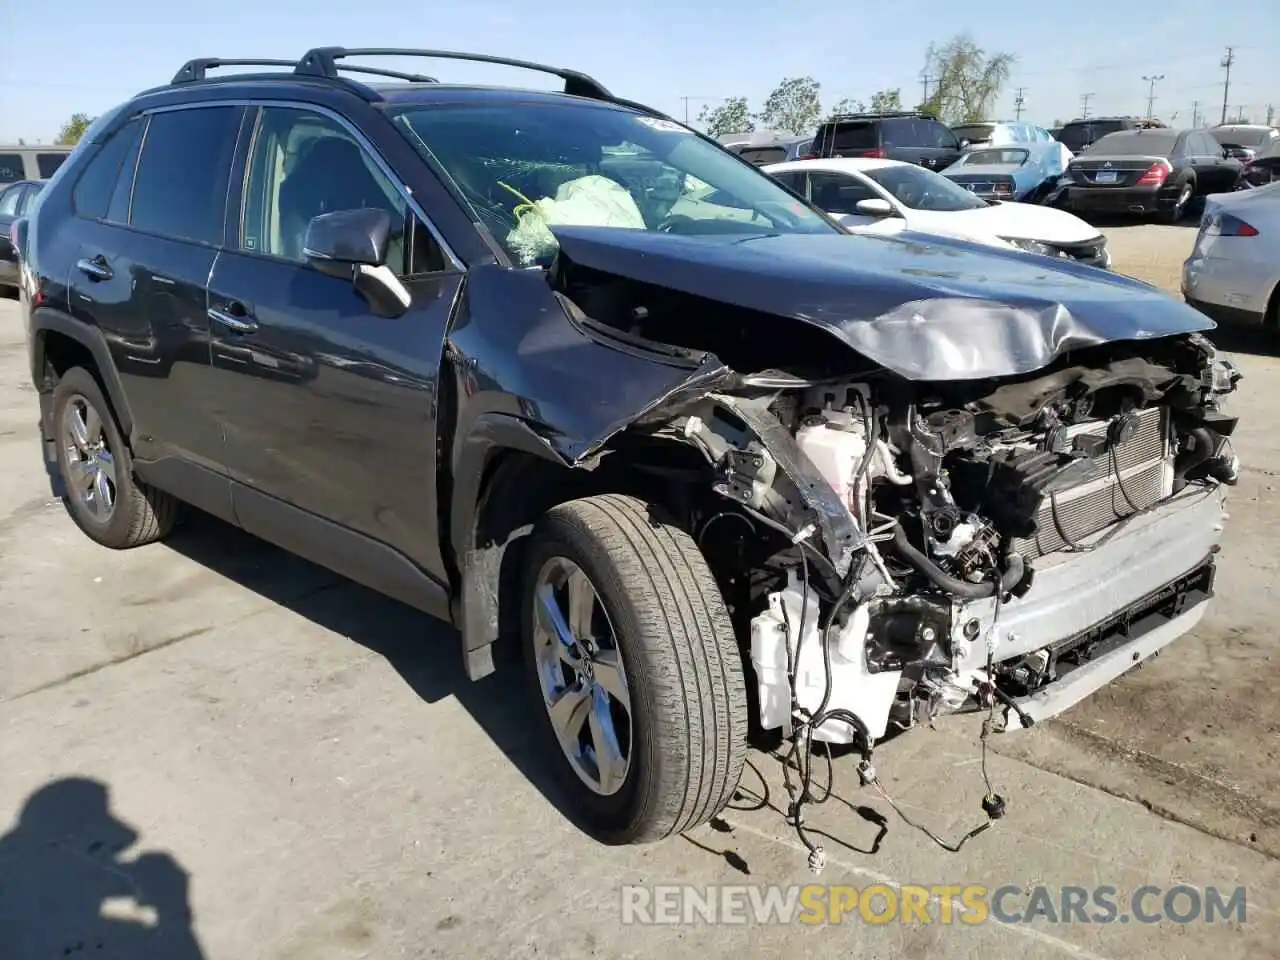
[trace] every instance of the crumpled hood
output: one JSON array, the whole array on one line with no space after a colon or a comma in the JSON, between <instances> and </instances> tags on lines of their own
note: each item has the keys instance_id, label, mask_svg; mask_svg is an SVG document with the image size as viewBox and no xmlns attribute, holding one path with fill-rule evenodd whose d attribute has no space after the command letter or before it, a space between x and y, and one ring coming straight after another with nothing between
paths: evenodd
<instances>
[{"instance_id":1,"label":"crumpled hood","mask_svg":"<svg viewBox=\"0 0 1280 960\"><path fill-rule=\"evenodd\" d=\"M731 235L690 237L648 231L585 227L553 227L563 255L570 263L694 295L802 321L822 328L869 359L906 378L919 381L977 379L1016 375L1039 370L1065 352L1113 341L1148 339L1211 329L1216 325L1201 313L1142 282L1076 263L907 231L890 238L866 235Z\"/></svg>"}]
</instances>

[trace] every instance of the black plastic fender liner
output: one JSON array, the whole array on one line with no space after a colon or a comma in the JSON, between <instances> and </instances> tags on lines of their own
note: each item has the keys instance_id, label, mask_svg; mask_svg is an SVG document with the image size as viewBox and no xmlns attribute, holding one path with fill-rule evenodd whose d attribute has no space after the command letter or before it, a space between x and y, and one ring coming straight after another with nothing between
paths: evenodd
<instances>
[{"instance_id":1,"label":"black plastic fender liner","mask_svg":"<svg viewBox=\"0 0 1280 960\"><path fill-rule=\"evenodd\" d=\"M452 619L460 633L465 667L470 680L478 680L494 671L492 645L501 635L500 585L508 546L528 530L517 528L507 532L503 541L485 544L477 544L478 522L488 492L483 485L494 456L514 451L568 467L546 438L539 436L528 423L512 415L492 412L477 418L456 449L450 508L450 527L454 549L454 559L460 578Z\"/></svg>"},{"instance_id":2,"label":"black plastic fender liner","mask_svg":"<svg viewBox=\"0 0 1280 960\"><path fill-rule=\"evenodd\" d=\"M32 313L30 337L32 346L30 352L32 383L40 390L45 382L46 338L48 333L53 332L66 336L87 349L93 357L99 375L118 420L123 434L132 440L133 416L107 343L100 330L59 310L48 307L38 307ZM45 424L45 429L51 429L51 425Z\"/></svg>"}]
</instances>

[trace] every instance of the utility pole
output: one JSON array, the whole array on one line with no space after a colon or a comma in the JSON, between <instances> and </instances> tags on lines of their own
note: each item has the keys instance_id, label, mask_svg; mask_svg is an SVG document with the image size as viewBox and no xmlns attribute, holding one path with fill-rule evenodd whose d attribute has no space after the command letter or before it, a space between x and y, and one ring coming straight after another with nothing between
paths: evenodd
<instances>
[{"instance_id":1,"label":"utility pole","mask_svg":"<svg viewBox=\"0 0 1280 960\"><path fill-rule=\"evenodd\" d=\"M1024 87L1019 87L1014 101L1015 107L1015 119L1020 121L1024 103Z\"/></svg>"},{"instance_id":2,"label":"utility pole","mask_svg":"<svg viewBox=\"0 0 1280 960\"><path fill-rule=\"evenodd\" d=\"M1230 82L1230 75L1231 67L1234 62L1234 48L1228 45L1225 56L1221 60L1220 64L1225 70L1225 74L1223 100L1221 122L1225 124L1227 117L1228 101Z\"/></svg>"},{"instance_id":3,"label":"utility pole","mask_svg":"<svg viewBox=\"0 0 1280 960\"><path fill-rule=\"evenodd\" d=\"M1089 101L1095 94L1091 92L1081 94L1081 119L1089 119Z\"/></svg>"},{"instance_id":4,"label":"utility pole","mask_svg":"<svg viewBox=\"0 0 1280 960\"><path fill-rule=\"evenodd\" d=\"M1273 105L1269 103L1266 109L1266 126L1272 126L1275 113Z\"/></svg>"},{"instance_id":5,"label":"utility pole","mask_svg":"<svg viewBox=\"0 0 1280 960\"><path fill-rule=\"evenodd\" d=\"M1197 128L1200 126L1199 117L1199 105L1200 101L1193 101L1193 107L1192 120L1191 124L1192 128Z\"/></svg>"},{"instance_id":6,"label":"utility pole","mask_svg":"<svg viewBox=\"0 0 1280 960\"><path fill-rule=\"evenodd\" d=\"M1143 80L1149 82L1149 92L1145 117L1149 119L1153 119L1154 89L1156 82L1160 81L1164 79L1164 75L1154 75L1152 76L1143 76Z\"/></svg>"},{"instance_id":7,"label":"utility pole","mask_svg":"<svg viewBox=\"0 0 1280 960\"><path fill-rule=\"evenodd\" d=\"M929 97L929 85L935 78L927 73L921 73L922 91L921 105L928 103Z\"/></svg>"}]
</instances>

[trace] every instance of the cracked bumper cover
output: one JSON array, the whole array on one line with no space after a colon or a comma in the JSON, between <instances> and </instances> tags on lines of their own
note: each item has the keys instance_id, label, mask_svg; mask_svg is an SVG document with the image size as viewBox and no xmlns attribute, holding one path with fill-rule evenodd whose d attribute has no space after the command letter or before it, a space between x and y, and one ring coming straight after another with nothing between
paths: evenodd
<instances>
[{"instance_id":1,"label":"cracked bumper cover","mask_svg":"<svg viewBox=\"0 0 1280 960\"><path fill-rule=\"evenodd\" d=\"M1189 486L1150 512L1132 519L1127 528L1089 552L1059 554L1037 564L1035 584L1026 595L1004 604L999 613L995 660L1002 663L1048 647L1066 646L1122 611L1141 607L1148 598L1204 566L1215 550L1226 520L1224 487ZM1036 722L1055 715L1085 698L1193 629L1207 612L1208 596L1204 596L1161 622L1146 623L1144 631L1016 702ZM993 599L957 605L953 641L957 669L975 669L986 660L985 638L995 612ZM964 625L975 618L983 625L975 641L964 638ZM1016 717L1010 716L1009 731L1022 729Z\"/></svg>"}]
</instances>

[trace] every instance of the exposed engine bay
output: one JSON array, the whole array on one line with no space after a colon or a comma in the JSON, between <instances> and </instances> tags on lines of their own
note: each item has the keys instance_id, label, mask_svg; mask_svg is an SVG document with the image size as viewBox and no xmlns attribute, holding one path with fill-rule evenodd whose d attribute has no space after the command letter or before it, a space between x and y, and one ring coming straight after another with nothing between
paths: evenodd
<instances>
[{"instance_id":1,"label":"exposed engine bay","mask_svg":"<svg viewBox=\"0 0 1280 960\"><path fill-rule=\"evenodd\" d=\"M725 582L744 637L757 684L759 725L789 733L806 717L816 739L849 744L949 712L1001 703L1018 713L1017 700L1049 685L1105 646L1086 632L1058 637L1043 623L1025 637L1003 638L996 621L1042 601L1035 590L1041 566L1087 565L1105 544L1190 486L1200 491L1235 482L1239 467L1229 441L1236 422L1219 407L1241 375L1199 334L1091 347L1034 373L1008 378L919 383L873 367L861 375L818 378L795 372L794 354L780 349L786 370L762 366L760 319L739 310L734 362L753 365L730 388L707 396L652 432L696 446L715 470L715 491L732 503L703 520L702 543ZM653 288L613 278L607 284L568 285L572 305L628 334L666 342L703 339L673 329L678 293L639 299ZM821 719L831 709L854 713L866 730L844 719ZM703 337L729 340L709 319ZM1098 622L1121 610L1091 610ZM1012 729L1034 722L1026 714Z\"/></svg>"}]
</instances>

